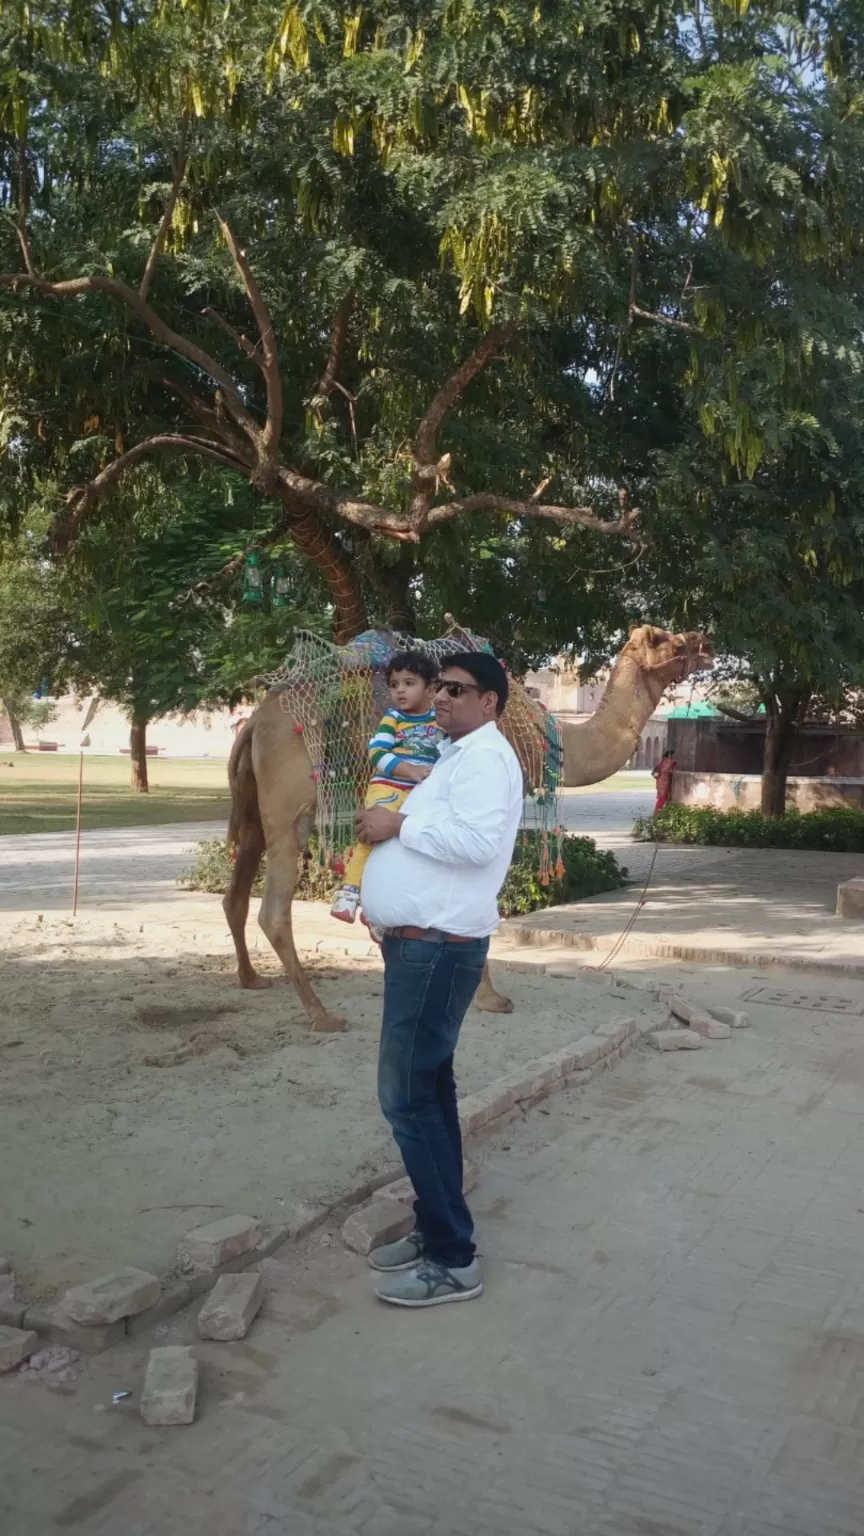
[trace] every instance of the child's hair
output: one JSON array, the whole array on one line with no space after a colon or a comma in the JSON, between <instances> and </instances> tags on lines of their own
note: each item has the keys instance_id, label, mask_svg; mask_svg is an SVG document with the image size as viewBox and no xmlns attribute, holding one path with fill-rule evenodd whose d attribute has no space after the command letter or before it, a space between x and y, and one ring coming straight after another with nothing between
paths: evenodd
<instances>
[{"instance_id":1,"label":"child's hair","mask_svg":"<svg viewBox=\"0 0 864 1536\"><path fill-rule=\"evenodd\" d=\"M394 673L398 671L407 671L423 679L427 684L431 684L437 676L438 668L429 657L419 652L403 651L393 655L386 668L386 678L389 685Z\"/></svg>"}]
</instances>

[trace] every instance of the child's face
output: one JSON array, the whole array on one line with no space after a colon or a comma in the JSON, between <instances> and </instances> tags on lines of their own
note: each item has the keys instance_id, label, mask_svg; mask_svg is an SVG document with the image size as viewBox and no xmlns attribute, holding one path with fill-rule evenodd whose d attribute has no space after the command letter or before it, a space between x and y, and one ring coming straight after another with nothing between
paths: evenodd
<instances>
[{"instance_id":1,"label":"child's face","mask_svg":"<svg viewBox=\"0 0 864 1536\"><path fill-rule=\"evenodd\" d=\"M431 701L431 685L415 673L404 669L400 669L393 672L389 680L389 691L392 704L397 708L407 714L423 714L429 709Z\"/></svg>"}]
</instances>

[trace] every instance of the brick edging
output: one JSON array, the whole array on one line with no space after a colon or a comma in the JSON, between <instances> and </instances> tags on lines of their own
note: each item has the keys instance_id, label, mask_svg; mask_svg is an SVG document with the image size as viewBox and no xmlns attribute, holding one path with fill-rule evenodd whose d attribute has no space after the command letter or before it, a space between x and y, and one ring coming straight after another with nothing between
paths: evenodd
<instances>
[{"instance_id":1,"label":"brick edging","mask_svg":"<svg viewBox=\"0 0 864 1536\"><path fill-rule=\"evenodd\" d=\"M254 1248L218 1267L189 1276L165 1276L160 1300L141 1314L108 1325L86 1326L74 1323L56 1305L13 1303L0 1307L0 1323L35 1331L44 1342L66 1345L88 1354L99 1354L129 1336L138 1338L210 1290L222 1275L240 1273L288 1243L297 1243L344 1210L360 1206L405 1178L402 1168L392 1167L349 1188L330 1204L298 1205L295 1214L285 1222L264 1227L260 1241ZM629 1018L602 1025L602 1033L583 1036L579 1040L524 1064L460 1101L460 1124L466 1141L567 1085L583 1085L627 1055L639 1033L635 1019Z\"/></svg>"},{"instance_id":2,"label":"brick edging","mask_svg":"<svg viewBox=\"0 0 864 1536\"><path fill-rule=\"evenodd\" d=\"M730 950L669 942L629 936L616 952L623 958L632 957L657 958L727 965L736 968L758 967L764 969L776 968L815 971L825 974L846 975L864 978L864 963L821 960L817 958L770 951ZM595 934L533 927L527 924L514 924L508 931L516 940L515 948L529 947L552 947L604 954L619 946L616 935ZM507 954L499 951L493 958L502 964L507 964Z\"/></svg>"}]
</instances>

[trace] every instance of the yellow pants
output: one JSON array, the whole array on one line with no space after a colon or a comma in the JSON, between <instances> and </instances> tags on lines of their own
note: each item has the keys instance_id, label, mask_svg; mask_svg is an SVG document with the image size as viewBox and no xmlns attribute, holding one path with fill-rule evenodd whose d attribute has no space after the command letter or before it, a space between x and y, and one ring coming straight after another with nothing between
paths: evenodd
<instances>
[{"instance_id":1,"label":"yellow pants","mask_svg":"<svg viewBox=\"0 0 864 1536\"><path fill-rule=\"evenodd\" d=\"M408 793L414 786L406 782L403 788L393 783L378 783L374 782L369 785L365 799L365 807L383 806L395 813L400 809ZM360 887L364 869L372 849L371 845L359 842L354 847L346 868L344 879L344 884Z\"/></svg>"}]
</instances>

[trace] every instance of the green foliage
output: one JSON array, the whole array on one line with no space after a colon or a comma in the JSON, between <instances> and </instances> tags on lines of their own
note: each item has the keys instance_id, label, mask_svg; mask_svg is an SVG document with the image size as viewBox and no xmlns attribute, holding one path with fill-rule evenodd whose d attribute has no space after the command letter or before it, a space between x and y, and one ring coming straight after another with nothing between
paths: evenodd
<instances>
[{"instance_id":1,"label":"green foliage","mask_svg":"<svg viewBox=\"0 0 864 1536\"><path fill-rule=\"evenodd\" d=\"M513 861L499 899L499 908L503 917L520 915L563 902L574 901L623 886L628 871L619 867L613 854L599 851L591 839L565 836L562 852L565 870L563 879L554 878L547 886L539 881L539 834L529 830L517 842ZM180 883L187 889L223 895L231 878L232 859L223 840L206 840L198 843L195 863L180 876ZM313 832L294 899L328 901L334 896L340 877L330 868L322 865L317 855L317 840ZM263 862L252 891L256 895L262 894L265 866Z\"/></svg>"},{"instance_id":2,"label":"green foliage","mask_svg":"<svg viewBox=\"0 0 864 1536\"><path fill-rule=\"evenodd\" d=\"M757 812L725 812L682 805L670 805L653 817L638 818L634 825L634 834L639 840L711 846L776 847L838 852L864 852L864 811L850 807L837 807L800 814L790 810L780 817L768 818Z\"/></svg>"}]
</instances>

